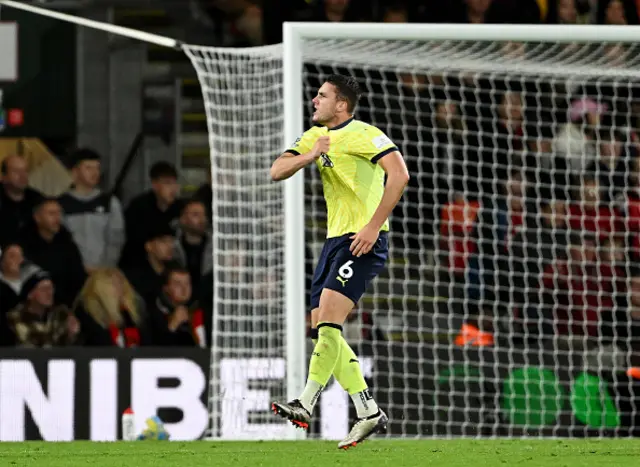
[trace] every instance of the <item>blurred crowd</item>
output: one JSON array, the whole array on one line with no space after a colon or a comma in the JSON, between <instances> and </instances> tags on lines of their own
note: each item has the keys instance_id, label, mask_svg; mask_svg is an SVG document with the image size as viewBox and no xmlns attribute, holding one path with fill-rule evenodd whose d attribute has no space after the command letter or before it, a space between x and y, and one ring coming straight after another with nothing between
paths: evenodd
<instances>
[{"instance_id":1,"label":"blurred crowd","mask_svg":"<svg viewBox=\"0 0 640 467\"><path fill-rule=\"evenodd\" d=\"M565 24L639 24L638 11L640 4L637 0L448 0L444 2L436 0L268 0L191 0L190 10L193 21L204 24L218 32L217 43L231 45L257 45L279 43L282 39L282 21L368 22L412 23L456 23Z\"/></svg>"},{"instance_id":2,"label":"blurred crowd","mask_svg":"<svg viewBox=\"0 0 640 467\"><path fill-rule=\"evenodd\" d=\"M410 185L393 218L392 249L415 252L426 250L437 251L439 295L449 297L447 312L466 317L455 343L462 345L493 345L500 342L544 342L560 336L572 345L591 346L608 342L633 348L640 319L640 139L640 84L595 78L574 81L533 77L455 73L424 75L386 70L347 70L362 78L366 94L356 116L381 128L400 146L412 174ZM0 210L0 345L39 346L68 345L107 346L170 345L207 346L210 335L213 296L211 214L212 186L204 185L193 198L179 199L178 173L172 165L161 161L150 168L151 191L139 194L124 208L116 196L100 190L100 155L90 149L79 149L70 157L73 186L59 198L48 198L29 187L27 161L14 154L1 161ZM201 22L211 18L225 33L227 45L252 45L279 41L282 20L322 21L447 22L469 23L638 24L638 0L452 0L448 2L332 0L278 3L243 0L191 0L191 11ZM343 70L326 70L307 66L309 100L326 73Z\"/></svg>"},{"instance_id":3,"label":"blurred crowd","mask_svg":"<svg viewBox=\"0 0 640 467\"><path fill-rule=\"evenodd\" d=\"M404 259L413 279L437 283L436 296L445 297L443 312L466 320L455 340L458 345L513 345L546 346L550 340L575 347L595 347L610 344L627 349L637 347L640 336L640 243L640 82L626 79L540 77L495 73L442 72L428 75L366 70L361 77L369 92L357 115L384 130L402 151L412 177L392 220L391 253ZM420 275L426 261L425 251L435 251L435 276ZM314 70L311 76L322 76L323 71Z\"/></svg>"},{"instance_id":4,"label":"blurred crowd","mask_svg":"<svg viewBox=\"0 0 640 467\"><path fill-rule=\"evenodd\" d=\"M163 162L153 165L149 173L152 188L133 199L125 210L114 195L100 190L101 171L100 156L90 149L79 149L72 156L73 187L58 198L46 197L28 186L27 162L20 156L8 156L1 162L0 212L0 345L45 347L63 345L108 346L130 347L142 345L206 347L210 334L212 283L212 258L210 224L211 187L205 185L192 199L179 199L178 173L173 165Z\"/></svg>"}]
</instances>

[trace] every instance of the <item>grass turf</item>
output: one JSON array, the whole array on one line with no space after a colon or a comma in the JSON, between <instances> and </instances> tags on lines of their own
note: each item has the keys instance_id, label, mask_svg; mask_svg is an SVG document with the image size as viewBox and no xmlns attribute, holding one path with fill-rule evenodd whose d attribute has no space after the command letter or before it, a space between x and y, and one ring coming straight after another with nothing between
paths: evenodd
<instances>
[{"instance_id":1,"label":"grass turf","mask_svg":"<svg viewBox=\"0 0 640 467\"><path fill-rule=\"evenodd\" d=\"M104 467L145 467L168 466L203 467L223 466L228 467L315 467L334 466L357 467L400 466L450 467L457 466L474 467L510 465L545 467L574 467L583 466L630 467L638 464L640 457L640 440L518 440L506 441L492 440L480 441L472 440L376 441L372 440L348 451L339 451L334 442L309 441L305 442L163 442L99 443L83 442L55 443L33 442L0 444L0 466L24 466L71 467L81 466Z\"/></svg>"}]
</instances>

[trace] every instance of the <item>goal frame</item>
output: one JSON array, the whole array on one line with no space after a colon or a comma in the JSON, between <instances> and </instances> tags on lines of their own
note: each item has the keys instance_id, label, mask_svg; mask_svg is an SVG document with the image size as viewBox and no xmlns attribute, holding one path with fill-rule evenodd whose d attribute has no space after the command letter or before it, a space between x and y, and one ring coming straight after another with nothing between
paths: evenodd
<instances>
[{"instance_id":1,"label":"goal frame","mask_svg":"<svg viewBox=\"0 0 640 467\"><path fill-rule=\"evenodd\" d=\"M640 42L640 26L565 25L439 24L324 23L320 22L284 22L283 27L283 70L284 144L292 144L304 131L303 111L304 107L303 84L304 55L303 50L305 39L397 40L446 41L502 41L556 43L587 43L596 41L603 43ZM305 209L304 204L305 184L304 171L300 171L284 182L285 276L286 352L287 396L292 399L298 396L305 384L307 363L304 314L305 304Z\"/></svg>"}]
</instances>

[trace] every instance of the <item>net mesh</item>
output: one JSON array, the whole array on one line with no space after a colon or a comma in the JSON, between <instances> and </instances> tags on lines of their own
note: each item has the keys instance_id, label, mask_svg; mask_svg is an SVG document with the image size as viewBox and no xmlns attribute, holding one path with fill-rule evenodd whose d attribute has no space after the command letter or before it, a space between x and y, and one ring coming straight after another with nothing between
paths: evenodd
<instances>
[{"instance_id":1,"label":"net mesh","mask_svg":"<svg viewBox=\"0 0 640 467\"><path fill-rule=\"evenodd\" d=\"M345 335L368 368L369 381L380 404L389 411L391 436L599 436L634 434L637 425L632 372L640 319L640 274L637 264L640 205L637 126L639 69L637 44L575 44L491 42L417 42L307 39L303 46L305 129L309 126L312 97L330 73L348 73L357 76L365 93L356 116L381 128L400 147L411 173L411 183L391 219L390 260L386 271L376 279L345 327ZM266 430L259 437L282 436L281 425L267 414L269 398L282 397L285 324L283 254L282 187L269 181L269 165L288 143L282 137L281 50L276 47L234 51L204 48L187 50L200 76L207 108L212 155L216 279L211 387L212 437L223 436L221 405L251 407L235 419L238 426L248 419ZM306 168L305 211L308 284L326 233L326 212L317 168ZM271 376L253 377L253 405L244 403L246 394L221 392L221 359L249 358ZM346 400L334 390L320 406L321 422L312 428L312 435L338 439L348 430ZM238 382L248 379L236 371Z\"/></svg>"}]
</instances>

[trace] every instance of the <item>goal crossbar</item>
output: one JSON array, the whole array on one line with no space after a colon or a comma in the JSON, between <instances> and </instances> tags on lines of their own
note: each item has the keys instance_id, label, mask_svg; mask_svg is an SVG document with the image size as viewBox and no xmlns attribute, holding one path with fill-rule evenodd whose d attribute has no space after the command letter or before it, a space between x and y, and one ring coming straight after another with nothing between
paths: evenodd
<instances>
[{"instance_id":1,"label":"goal crossbar","mask_svg":"<svg viewBox=\"0 0 640 467\"><path fill-rule=\"evenodd\" d=\"M0 0L0 6L5 6L60 20L95 29L141 41L165 47L178 49L182 48L182 42L171 38L130 28L88 19L27 4L12 0Z\"/></svg>"},{"instance_id":2,"label":"goal crossbar","mask_svg":"<svg viewBox=\"0 0 640 467\"><path fill-rule=\"evenodd\" d=\"M380 23L353 23L348 24L293 22L288 22L283 25L285 31L290 30L290 35L313 39L323 39L346 38L356 40L369 40L386 39L390 40L487 41L507 41L573 43L598 41L611 43L640 41L640 26L596 25L532 25L510 24L461 24L441 23L437 24L401 23L384 23L384 29ZM348 31L345 35L341 30Z\"/></svg>"}]
</instances>

